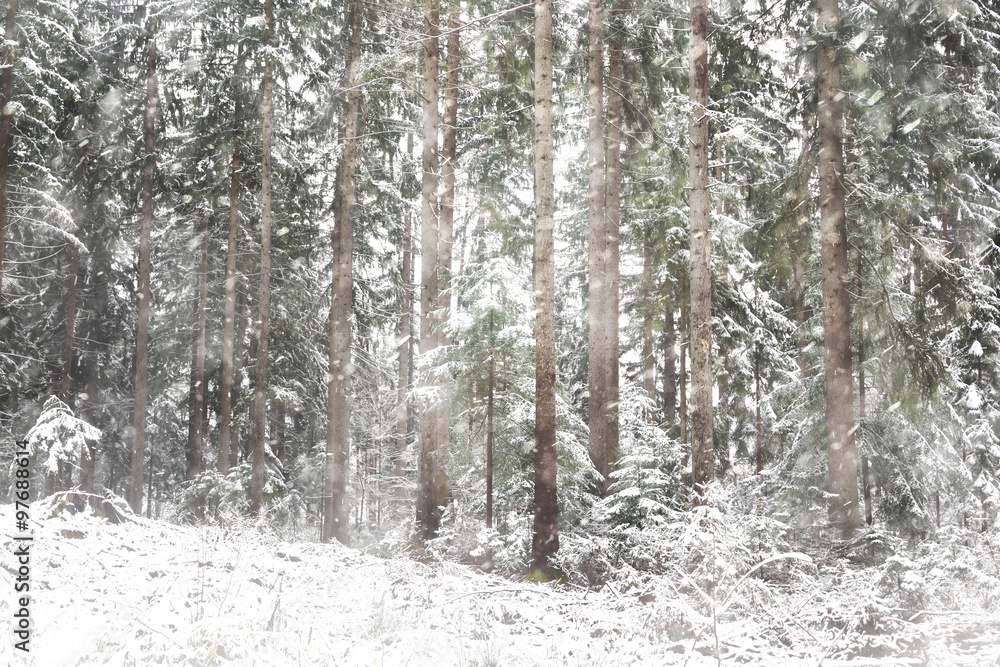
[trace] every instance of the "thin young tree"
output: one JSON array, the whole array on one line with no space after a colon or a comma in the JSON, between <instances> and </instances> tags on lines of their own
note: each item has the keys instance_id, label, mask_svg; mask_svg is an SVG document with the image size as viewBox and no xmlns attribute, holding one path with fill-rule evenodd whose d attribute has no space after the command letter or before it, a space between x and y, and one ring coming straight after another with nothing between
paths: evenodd
<instances>
[{"instance_id":1,"label":"thin young tree","mask_svg":"<svg viewBox=\"0 0 1000 667\"><path fill-rule=\"evenodd\" d=\"M535 25L534 117L535 199L534 289L535 297L535 449L534 514L532 538L531 569L537 575L548 579L554 572L552 559L559 547L557 498L555 318L553 132L552 0L536 0L534 5Z\"/></svg>"},{"instance_id":2,"label":"thin young tree","mask_svg":"<svg viewBox=\"0 0 1000 667\"><path fill-rule=\"evenodd\" d=\"M200 269L197 275L197 297L195 303L195 318L196 326L193 337L189 393L189 419L188 440L186 452L186 474L185 479L190 480L198 476L202 470L202 460L205 396L205 360L206 334L209 222L210 216L205 214L201 234L201 256Z\"/></svg>"},{"instance_id":3,"label":"thin young tree","mask_svg":"<svg viewBox=\"0 0 1000 667\"><path fill-rule=\"evenodd\" d=\"M237 320L235 337L233 369L233 377L231 395L231 403L234 412L240 401L243 376L243 365L244 349L246 345L246 331L250 317L248 310L248 287L244 279L239 279L237 286L237 302L236 306ZM238 465L241 455L244 451L240 441L240 430L234 422L231 428L231 439L229 455L229 467L232 468Z\"/></svg>"},{"instance_id":4,"label":"thin young tree","mask_svg":"<svg viewBox=\"0 0 1000 667\"><path fill-rule=\"evenodd\" d=\"M270 293L272 198L271 187L272 173L271 152L273 117L273 70L271 60L271 47L275 38L273 0L265 0L265 35L263 96L261 105L262 123L261 194L262 207L260 228L261 238L260 263L260 278L258 296L258 320L256 330L256 367L254 377L254 393L251 411L250 446L252 459L250 513L255 516L259 515L263 504L266 444L265 422L266 418L268 337L270 321Z\"/></svg>"},{"instance_id":5,"label":"thin young tree","mask_svg":"<svg viewBox=\"0 0 1000 667\"><path fill-rule=\"evenodd\" d=\"M689 92L691 103L689 158L690 249L690 346L692 385L691 410L691 434L693 502L695 506L707 503L706 488L714 479L712 342L711 319L711 204L709 192L708 154L709 142L708 111L707 0L690 0Z\"/></svg>"},{"instance_id":6,"label":"thin young tree","mask_svg":"<svg viewBox=\"0 0 1000 667\"><path fill-rule=\"evenodd\" d=\"M836 57L835 35L839 16L838 0L817 0L817 80L818 96L817 129L819 144L819 184L826 413L830 499L829 521L840 538L848 540L859 526L858 485L853 404L853 384L849 300L848 286L850 279L847 254L846 201L844 178L843 135L844 129L840 69Z\"/></svg>"},{"instance_id":7,"label":"thin young tree","mask_svg":"<svg viewBox=\"0 0 1000 667\"><path fill-rule=\"evenodd\" d=\"M67 312L64 345L64 364L60 395L64 403L73 408L73 402L71 396L72 367L75 330L77 290L79 263L79 247L73 246L71 264L67 281L69 286L67 300Z\"/></svg>"},{"instance_id":8,"label":"thin young tree","mask_svg":"<svg viewBox=\"0 0 1000 667\"><path fill-rule=\"evenodd\" d=\"M490 344L489 351L490 356L489 361L487 388L486 478L486 524L488 528L493 528L494 444L494 405L495 383L495 356L496 346L494 313L491 309L489 323L489 340Z\"/></svg>"},{"instance_id":9,"label":"thin young tree","mask_svg":"<svg viewBox=\"0 0 1000 667\"><path fill-rule=\"evenodd\" d=\"M667 428L672 432L676 425L677 413L676 400L677 394L676 357L675 348L676 344L675 333L673 288L669 290L664 300L665 308L665 313L663 339L664 352L663 391L663 406Z\"/></svg>"},{"instance_id":10,"label":"thin young tree","mask_svg":"<svg viewBox=\"0 0 1000 667\"><path fill-rule=\"evenodd\" d=\"M408 215L405 222L405 229L402 252L401 281L402 285L401 296L398 351L398 366L395 450L393 454L394 462L394 475L396 479L396 499L401 500L403 496L404 461L409 425L409 413L408 398L410 381L409 370L409 361L412 342L412 299L411 276L412 272L411 221ZM412 148L412 133L408 138L408 144Z\"/></svg>"},{"instance_id":11,"label":"thin young tree","mask_svg":"<svg viewBox=\"0 0 1000 667\"><path fill-rule=\"evenodd\" d=\"M643 376L644 385L648 398L655 403L656 397L656 390L655 373L656 365L654 351L653 328L653 318L654 310L652 300L653 285L652 246L647 233L643 245L642 294L641 298L643 323L642 328L643 333L642 342Z\"/></svg>"},{"instance_id":12,"label":"thin young tree","mask_svg":"<svg viewBox=\"0 0 1000 667\"><path fill-rule=\"evenodd\" d=\"M151 21L147 26L149 43L147 55L146 88L146 99L144 119L144 166L142 184L142 199L140 229L138 292L133 414L129 498L130 505L134 513L141 514L143 491L142 487L144 462L148 367L149 318L150 291L152 208L152 193L155 162L154 146L156 109L158 100L156 71L157 55L154 26Z\"/></svg>"},{"instance_id":13,"label":"thin young tree","mask_svg":"<svg viewBox=\"0 0 1000 667\"><path fill-rule=\"evenodd\" d=\"M352 362L351 343L353 276L353 242L356 169L359 154L362 5L360 0L352 2L350 50L347 83L347 105L344 124L344 149L341 166L333 249L333 271L330 320L326 454L325 499L323 540L336 539L343 544L348 544L350 539L349 502L351 393Z\"/></svg>"}]
</instances>

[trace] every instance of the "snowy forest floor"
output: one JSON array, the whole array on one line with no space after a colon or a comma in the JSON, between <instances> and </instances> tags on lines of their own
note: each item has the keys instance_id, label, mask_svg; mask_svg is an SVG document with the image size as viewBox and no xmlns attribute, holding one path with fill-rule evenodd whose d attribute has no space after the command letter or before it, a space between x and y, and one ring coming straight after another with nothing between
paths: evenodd
<instances>
[{"instance_id":1,"label":"snowy forest floor","mask_svg":"<svg viewBox=\"0 0 1000 667\"><path fill-rule=\"evenodd\" d=\"M286 542L253 526L233 528L183 526L137 518L115 525L89 511L74 514L45 512L41 502L33 508L32 613L35 622L30 656L14 650L9 631L0 648L0 664L52 667L59 665L366 665L382 667L428 665L508 666L531 665L810 665L1000 665L1000 624L994 592L982 592L987 599L960 601L957 609L906 614L876 599L878 569L833 563L817 566L809 586L801 579L760 583L747 591L769 590L768 595L749 595L713 621L708 600L701 607L680 581L659 577L645 591L590 590L564 584L530 584L503 578L450 562L423 563L404 556L386 559L334 544ZM4 550L0 615L13 618L14 506L0 505ZM717 638L720 657L713 658Z\"/></svg>"}]
</instances>

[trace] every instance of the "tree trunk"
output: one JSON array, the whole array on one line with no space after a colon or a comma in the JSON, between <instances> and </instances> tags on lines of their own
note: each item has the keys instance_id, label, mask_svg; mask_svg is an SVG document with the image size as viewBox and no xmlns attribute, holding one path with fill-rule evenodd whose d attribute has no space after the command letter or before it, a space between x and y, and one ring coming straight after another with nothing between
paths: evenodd
<instances>
[{"instance_id":1,"label":"tree trunk","mask_svg":"<svg viewBox=\"0 0 1000 667\"><path fill-rule=\"evenodd\" d=\"M253 403L251 411L250 446L252 457L250 513L254 516L259 516L263 502L265 471L265 426L267 395L267 371L270 295L272 201L271 188L271 150L273 115L273 71L269 52L265 56L263 95L261 107L262 124L261 200L262 204L261 229L260 279L258 297L257 348ZM265 0L265 48L269 51L274 39L274 21L273 0Z\"/></svg>"},{"instance_id":2,"label":"tree trunk","mask_svg":"<svg viewBox=\"0 0 1000 667\"><path fill-rule=\"evenodd\" d=\"M861 317L858 328L858 345L859 367L858 379L859 401L859 422L864 422L866 415L866 384L864 364L865 360L864 331L864 318ZM873 521L872 504L869 474L869 461L867 456L862 456L862 486L866 525L872 526ZM859 259L859 271L860 269L860 257Z\"/></svg>"},{"instance_id":3,"label":"tree trunk","mask_svg":"<svg viewBox=\"0 0 1000 667\"><path fill-rule=\"evenodd\" d=\"M844 186L843 121L839 66L835 61L835 44L825 37L818 46L817 57L820 216L826 403L826 418L829 458L830 523L841 539L849 539L859 526L857 465L854 430L851 341L849 304L845 190ZM831 34L836 31L838 19L838 0L817 0L817 27L821 34Z\"/></svg>"},{"instance_id":4,"label":"tree trunk","mask_svg":"<svg viewBox=\"0 0 1000 667\"><path fill-rule=\"evenodd\" d=\"M687 361L689 333L687 310L687 273L682 271L680 295L680 333L679 348L680 352L679 373L679 437L682 447L687 444L688 409L687 404Z\"/></svg>"},{"instance_id":5,"label":"tree trunk","mask_svg":"<svg viewBox=\"0 0 1000 667\"><path fill-rule=\"evenodd\" d=\"M86 301L89 318L86 334L87 351L82 360L84 371L85 388L82 397L82 417L93 426L98 426L98 412L100 404L99 373L100 353L107 348L107 340L104 328L107 299L106 285L99 285L97 281L101 279L106 280L106 257L100 248L100 243L92 235L94 250L91 255L90 266L84 273ZM95 489L97 442L89 440L85 444L81 458L81 490L87 493L93 493Z\"/></svg>"},{"instance_id":6,"label":"tree trunk","mask_svg":"<svg viewBox=\"0 0 1000 667\"><path fill-rule=\"evenodd\" d=\"M756 351L754 362L755 422L756 439L755 442L755 470L756 474L761 474L763 467L763 427L761 411L761 389L760 366L760 349Z\"/></svg>"},{"instance_id":7,"label":"tree trunk","mask_svg":"<svg viewBox=\"0 0 1000 667\"><path fill-rule=\"evenodd\" d=\"M79 260L79 248L74 245L69 278L69 289L67 301L67 313L64 350L64 368L61 387L61 396L63 401L72 409L73 403L70 396L72 371L74 336L76 313L76 303Z\"/></svg>"},{"instance_id":8,"label":"tree trunk","mask_svg":"<svg viewBox=\"0 0 1000 667\"><path fill-rule=\"evenodd\" d=\"M85 396L83 402L83 416L86 421L93 426L97 426L97 410L99 389L98 380L98 360L95 353L91 353L84 362L85 372ZM93 493L95 486L96 454L97 450L95 441L87 440L81 456L81 472L80 489L86 493Z\"/></svg>"},{"instance_id":9,"label":"tree trunk","mask_svg":"<svg viewBox=\"0 0 1000 667\"><path fill-rule=\"evenodd\" d=\"M236 307L236 272L237 244L239 221L239 194L241 170L241 160L239 138L238 132L235 137L232 153L226 265L222 365L221 372L221 401L219 423L219 443L217 465L218 472L224 476L228 473L230 462L230 449L232 441L232 416L235 395L239 389L234 389L234 355ZM240 114L240 106L237 98L235 117L238 121Z\"/></svg>"},{"instance_id":10,"label":"tree trunk","mask_svg":"<svg viewBox=\"0 0 1000 667\"><path fill-rule=\"evenodd\" d=\"M201 270L198 275L198 287L195 314L197 325L193 338L189 394L189 418L188 445L186 451L186 479L190 480L198 476L202 469L202 457L205 396L205 362L206 322L209 216L205 216L202 232Z\"/></svg>"},{"instance_id":11,"label":"tree trunk","mask_svg":"<svg viewBox=\"0 0 1000 667\"><path fill-rule=\"evenodd\" d=\"M449 0L448 31L446 42L446 73L443 93L444 103L442 130L441 194L439 210L437 286L437 310L434 321L438 329L439 346L444 349L451 343L444 329L448 319L451 299L450 280L452 270L454 213L455 169L457 150L457 138L456 134L458 103L459 67L459 9L458 0ZM436 470L438 477L436 485L437 507L444 507L448 502L449 488L444 466L449 448L450 412L450 402L446 386L450 378L446 372L439 372L438 383L441 388L440 401L437 411L436 441L439 464Z\"/></svg>"},{"instance_id":12,"label":"tree trunk","mask_svg":"<svg viewBox=\"0 0 1000 667\"><path fill-rule=\"evenodd\" d=\"M144 119L144 146L145 154L142 187L142 204L140 230L138 293L135 369L130 486L130 504L134 513L141 514L144 458L148 367L148 344L150 281L150 261L152 217L152 193L155 159L154 149L155 119L157 100L156 62L157 56L154 29L150 23L146 86L146 105Z\"/></svg>"},{"instance_id":13,"label":"tree trunk","mask_svg":"<svg viewBox=\"0 0 1000 667\"><path fill-rule=\"evenodd\" d=\"M412 344L412 325L411 321L412 303L411 275L412 271L411 232L411 220L407 217L405 231L401 274L402 292L398 350L398 371L395 450L394 455L394 473L396 484L396 500L401 503L404 496L404 460L409 428L409 416L408 397L410 381L409 368L410 348ZM407 139L412 151L412 133Z\"/></svg>"},{"instance_id":14,"label":"tree trunk","mask_svg":"<svg viewBox=\"0 0 1000 667\"><path fill-rule=\"evenodd\" d=\"M601 477L597 488L601 496L605 495L610 481L611 463L608 428L609 416L607 412L611 380L610 345L607 323L608 316L607 243L605 143L603 87L603 0L589 0L588 27L588 75L587 79L588 101L588 219L589 233L588 256L589 295L588 324L589 449L594 466Z\"/></svg>"},{"instance_id":15,"label":"tree trunk","mask_svg":"<svg viewBox=\"0 0 1000 667\"><path fill-rule=\"evenodd\" d=\"M271 401L270 410L270 437L269 444L271 449L275 456L284 468L286 463L285 436L286 406L282 401L276 399Z\"/></svg>"},{"instance_id":16,"label":"tree trunk","mask_svg":"<svg viewBox=\"0 0 1000 667\"><path fill-rule=\"evenodd\" d=\"M652 272L652 249L647 235L644 245L643 263L642 307L643 321L643 375L645 388L649 399L655 404L656 394L654 344L653 339L653 327L652 286L653 279Z\"/></svg>"},{"instance_id":17,"label":"tree trunk","mask_svg":"<svg viewBox=\"0 0 1000 667\"><path fill-rule=\"evenodd\" d=\"M534 257L536 391L535 402L535 451L534 515L532 539L531 570L545 579L555 573L552 559L559 547L558 526L556 444L556 407L554 231L552 59L552 0L535 0L534 140L535 176L534 182L536 215Z\"/></svg>"},{"instance_id":18,"label":"tree trunk","mask_svg":"<svg viewBox=\"0 0 1000 667\"><path fill-rule=\"evenodd\" d=\"M691 301L690 350L692 370L692 477L694 506L706 504L705 489L714 479L712 341L711 300L711 204L708 185L708 91L707 0L690 0L691 35L690 48L689 92L692 105L690 126L689 180L690 196L690 277Z\"/></svg>"},{"instance_id":19,"label":"tree trunk","mask_svg":"<svg viewBox=\"0 0 1000 667\"><path fill-rule=\"evenodd\" d=\"M663 384L663 406L665 413L667 429L672 432L676 424L677 416L676 396L677 392L676 361L675 345L676 341L673 307L674 298L665 300L666 308L664 326L664 361Z\"/></svg>"},{"instance_id":20,"label":"tree trunk","mask_svg":"<svg viewBox=\"0 0 1000 667\"><path fill-rule=\"evenodd\" d=\"M10 150L10 129L13 74L13 50L4 59L4 66L0 78L0 313L3 313L2 288L2 279L4 264L6 225L7 221L7 204L8 170ZM7 44L11 44L15 37L16 0L8 0L5 22L5 40Z\"/></svg>"},{"instance_id":21,"label":"tree trunk","mask_svg":"<svg viewBox=\"0 0 1000 667\"><path fill-rule=\"evenodd\" d=\"M438 299L438 259L439 229L437 213L438 162L437 155L438 129L438 113L439 13L437 0L426 0L424 5L423 70L423 129L421 219L421 290L420 353L426 357L439 346L439 340L435 334L434 308ZM445 477L439 451L437 406L428 401L422 407L419 420L420 448L418 466L418 494L416 506L416 522L422 538L426 540L435 537L440 524L442 509L439 503L438 482Z\"/></svg>"},{"instance_id":22,"label":"tree trunk","mask_svg":"<svg viewBox=\"0 0 1000 667\"><path fill-rule=\"evenodd\" d=\"M235 336L233 366L233 380L231 392L231 399L232 413L235 415L241 393L243 374L243 360L247 323L249 317L247 311L247 286L241 279L237 299L237 326ZM241 450L240 429L234 422L231 427L231 441L229 453L229 468L238 466Z\"/></svg>"},{"instance_id":23,"label":"tree trunk","mask_svg":"<svg viewBox=\"0 0 1000 667\"><path fill-rule=\"evenodd\" d=\"M491 310L489 323L490 355L487 394L487 426L486 449L486 524L488 528L493 528L493 477L494 419L495 356L494 322L494 314Z\"/></svg>"},{"instance_id":24,"label":"tree trunk","mask_svg":"<svg viewBox=\"0 0 1000 667\"><path fill-rule=\"evenodd\" d=\"M810 203L809 182L811 171L810 151L811 147L808 128L804 126L801 135L802 147L796 171L796 205L795 216L797 229L794 235L793 250L795 254L795 264L794 273L796 308L796 326L798 333L796 346L799 351L796 358L800 379L807 380L811 373L803 352L806 346L805 327L810 311L806 303L805 261L810 249L809 237L810 221L809 207Z\"/></svg>"},{"instance_id":25,"label":"tree trunk","mask_svg":"<svg viewBox=\"0 0 1000 667\"><path fill-rule=\"evenodd\" d=\"M353 276L353 242L356 168L358 159L361 96L360 83L361 57L362 2L355 0L353 4L345 124L344 144L335 231L330 322L330 343L328 388L325 495L327 506L324 516L324 541L334 538L347 545L350 539L349 510L351 387L353 368L351 352Z\"/></svg>"},{"instance_id":26,"label":"tree trunk","mask_svg":"<svg viewBox=\"0 0 1000 667\"><path fill-rule=\"evenodd\" d=\"M609 64L608 77L610 81L608 93L606 130L607 138L606 151L605 288L603 305L608 385L605 404L606 434L606 462L609 476L616 466L619 447L619 316L620 252L619 243L621 216L621 158L621 136L624 89L623 18L626 12L626 0L617 0L616 8L611 11L612 21L611 37L608 42Z\"/></svg>"}]
</instances>

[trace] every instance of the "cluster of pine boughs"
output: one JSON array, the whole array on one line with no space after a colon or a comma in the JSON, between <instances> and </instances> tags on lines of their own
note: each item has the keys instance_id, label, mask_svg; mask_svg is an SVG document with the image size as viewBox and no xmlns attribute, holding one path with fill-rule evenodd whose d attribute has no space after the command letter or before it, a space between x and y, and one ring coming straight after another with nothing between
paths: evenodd
<instances>
[{"instance_id":1,"label":"cluster of pine boughs","mask_svg":"<svg viewBox=\"0 0 1000 667\"><path fill-rule=\"evenodd\" d=\"M559 532L579 546L590 536L617 535L625 545L640 531L716 496L728 512L766 513L804 541L851 536L863 523L906 536L923 536L946 524L984 531L1000 512L1000 17L988 0L821 0L817 3L601 0L504 5L482 0L360 2L8 0L6 11L0 140L0 419L6 452L33 427L38 493L74 487L126 496L135 511L203 519L260 511L304 536L370 541L394 531L461 552L544 568L559 562ZM845 238L830 237L838 195Z\"/></svg>"}]
</instances>

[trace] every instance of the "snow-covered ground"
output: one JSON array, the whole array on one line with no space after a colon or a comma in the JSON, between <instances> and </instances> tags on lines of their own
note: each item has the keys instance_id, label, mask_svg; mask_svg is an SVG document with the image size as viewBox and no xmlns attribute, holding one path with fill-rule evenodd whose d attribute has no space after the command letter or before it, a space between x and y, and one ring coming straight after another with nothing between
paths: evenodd
<instances>
[{"instance_id":1,"label":"snow-covered ground","mask_svg":"<svg viewBox=\"0 0 1000 667\"><path fill-rule=\"evenodd\" d=\"M11 634L0 644L0 664L49 666L66 665L368 665L377 667L431 665L507 666L528 665L719 665L712 653L717 638L723 665L1000 665L1000 622L972 604L964 613L929 613L905 622L883 623L883 632L865 633L865 615L875 602L858 592L872 589L864 570L841 569L837 575L818 576L816 590L776 590L748 607L753 613L723 614L716 625L685 598L682 584L665 580L643 591L621 592L609 586L597 591L566 585L515 582L452 563L422 563L406 557L383 559L334 544L284 543L260 529L181 526L135 518L115 526L89 512L48 517L41 508L35 509L31 608L35 622L29 657L14 650ZM13 507L5 504L0 510L4 550L0 615L13 618Z\"/></svg>"}]
</instances>

